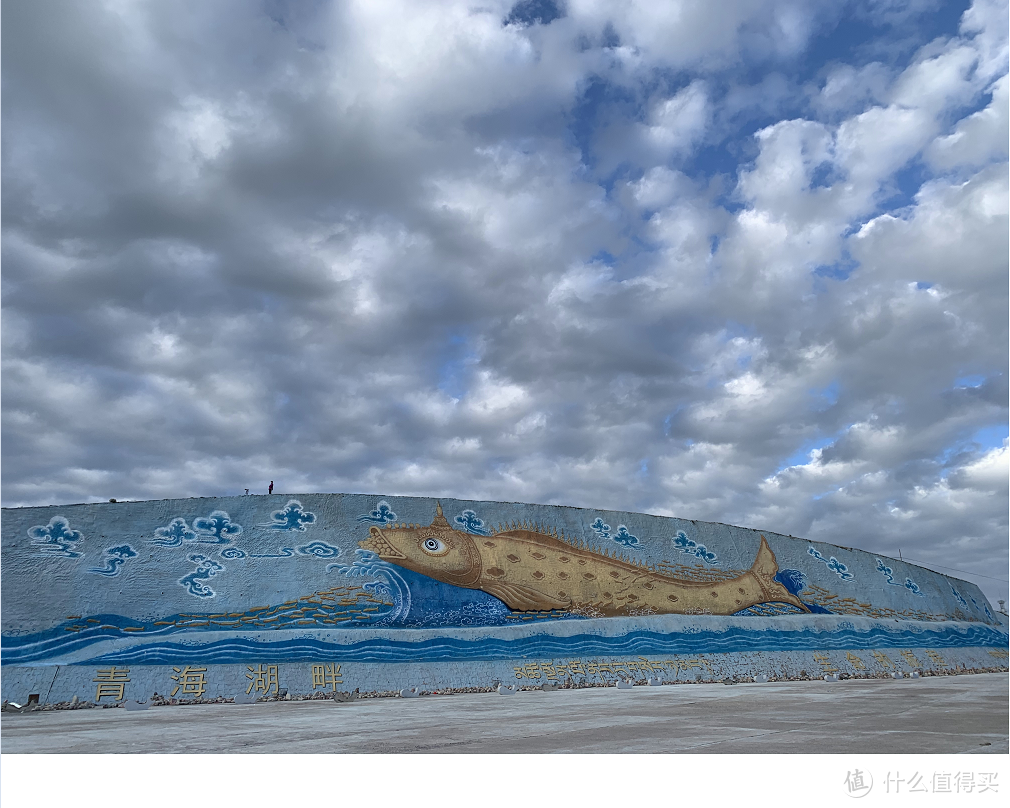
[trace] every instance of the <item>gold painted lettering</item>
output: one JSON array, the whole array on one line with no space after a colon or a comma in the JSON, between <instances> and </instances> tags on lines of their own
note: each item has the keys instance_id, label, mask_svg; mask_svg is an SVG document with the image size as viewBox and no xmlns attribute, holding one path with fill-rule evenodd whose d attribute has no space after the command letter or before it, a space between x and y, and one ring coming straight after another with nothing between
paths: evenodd
<instances>
[{"instance_id":1,"label":"gold painted lettering","mask_svg":"<svg viewBox=\"0 0 1010 808\"><path fill-rule=\"evenodd\" d=\"M279 691L279 670L277 665L268 665L265 667L261 664L254 668L248 665L246 677L251 680L246 692L248 694L254 691L268 694L272 687L276 695Z\"/></svg>"},{"instance_id":2,"label":"gold painted lettering","mask_svg":"<svg viewBox=\"0 0 1010 808\"><path fill-rule=\"evenodd\" d=\"M173 667L174 674L169 677L178 683L169 695L174 698L181 690L183 696L191 695L197 698L201 698L206 689L206 668L193 667L188 665L183 668Z\"/></svg>"},{"instance_id":3,"label":"gold painted lettering","mask_svg":"<svg viewBox=\"0 0 1010 808\"><path fill-rule=\"evenodd\" d=\"M318 687L326 688L328 685L335 693L336 684L343 684L340 664L331 663L329 664L320 664L312 666L312 687L314 691Z\"/></svg>"},{"instance_id":4,"label":"gold painted lettering","mask_svg":"<svg viewBox=\"0 0 1010 808\"><path fill-rule=\"evenodd\" d=\"M114 666L106 669L97 669L96 676L92 681L98 684L96 691L96 704L103 697L111 697L116 701L123 700L125 695L125 684L130 682L129 675L131 669L125 668L118 669Z\"/></svg>"},{"instance_id":5,"label":"gold painted lettering","mask_svg":"<svg viewBox=\"0 0 1010 808\"><path fill-rule=\"evenodd\" d=\"M893 668L895 667L892 661L881 651L873 651L872 654L877 661L884 669Z\"/></svg>"},{"instance_id":6,"label":"gold painted lettering","mask_svg":"<svg viewBox=\"0 0 1010 808\"><path fill-rule=\"evenodd\" d=\"M866 666L861 659L850 651L846 653L846 659L855 670L866 670Z\"/></svg>"},{"instance_id":7,"label":"gold painted lettering","mask_svg":"<svg viewBox=\"0 0 1010 808\"><path fill-rule=\"evenodd\" d=\"M916 668L921 667L921 663L913 654L910 650L906 649L901 651L900 654L911 667Z\"/></svg>"},{"instance_id":8,"label":"gold painted lettering","mask_svg":"<svg viewBox=\"0 0 1010 808\"><path fill-rule=\"evenodd\" d=\"M822 668L825 673L831 674L837 672L838 669L831 664L831 661L826 652L814 652L812 655L814 659Z\"/></svg>"}]
</instances>

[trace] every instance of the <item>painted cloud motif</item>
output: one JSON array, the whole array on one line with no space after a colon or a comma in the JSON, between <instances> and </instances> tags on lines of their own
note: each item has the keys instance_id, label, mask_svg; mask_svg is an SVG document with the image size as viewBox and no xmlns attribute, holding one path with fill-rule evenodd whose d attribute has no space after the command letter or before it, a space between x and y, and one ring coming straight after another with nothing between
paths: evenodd
<instances>
[{"instance_id":1,"label":"painted cloud motif","mask_svg":"<svg viewBox=\"0 0 1010 808\"><path fill-rule=\"evenodd\" d=\"M172 547L179 546L185 541L195 541L197 537L197 533L189 527L184 519L180 518L175 518L167 526L161 527L155 529L155 537L150 543L160 546Z\"/></svg>"},{"instance_id":2,"label":"painted cloud motif","mask_svg":"<svg viewBox=\"0 0 1010 808\"><path fill-rule=\"evenodd\" d=\"M604 539L610 538L611 525L607 524L599 517L598 517L591 523L590 528L596 533L599 538Z\"/></svg>"},{"instance_id":3,"label":"painted cloud motif","mask_svg":"<svg viewBox=\"0 0 1010 808\"><path fill-rule=\"evenodd\" d=\"M174 518L167 526L156 528L154 532L156 537L150 541L157 546L176 547L186 542L193 542L207 544L227 544L231 542L230 536L241 534L243 530L242 526L232 522L228 513L220 510L215 510L209 516L194 519L192 528L187 525L186 520L180 517Z\"/></svg>"},{"instance_id":4,"label":"painted cloud motif","mask_svg":"<svg viewBox=\"0 0 1010 808\"><path fill-rule=\"evenodd\" d=\"M639 539L630 533L625 525L619 525L615 533L611 533L612 528L598 516L590 525L590 527L600 539L610 539L626 547L638 546Z\"/></svg>"},{"instance_id":5,"label":"painted cloud motif","mask_svg":"<svg viewBox=\"0 0 1010 808\"><path fill-rule=\"evenodd\" d=\"M54 557L77 558L81 557L85 554L76 550L76 546L83 538L83 534L78 530L70 528L69 522L64 516L53 516L47 526L34 526L27 531L29 537L33 539L32 544L37 545L40 551L37 555L41 557Z\"/></svg>"},{"instance_id":6,"label":"painted cloud motif","mask_svg":"<svg viewBox=\"0 0 1010 808\"><path fill-rule=\"evenodd\" d=\"M925 597L924 593L921 592L919 586L910 578L906 578L903 585L907 589L913 593L920 596Z\"/></svg>"},{"instance_id":7,"label":"painted cloud motif","mask_svg":"<svg viewBox=\"0 0 1010 808\"><path fill-rule=\"evenodd\" d=\"M201 543L218 544L224 544L232 542L229 536L241 534L243 530L242 526L231 522L229 514L221 510L215 510L207 517L201 517L193 520L193 527L198 535L197 541Z\"/></svg>"},{"instance_id":8,"label":"painted cloud motif","mask_svg":"<svg viewBox=\"0 0 1010 808\"><path fill-rule=\"evenodd\" d=\"M706 546L697 543L689 538L684 531L679 531L673 541L673 545L684 553L694 556L710 564L717 563L717 557L716 553L709 551Z\"/></svg>"},{"instance_id":9,"label":"painted cloud motif","mask_svg":"<svg viewBox=\"0 0 1010 808\"><path fill-rule=\"evenodd\" d=\"M876 570L882 574L886 579L889 585L898 586L903 586L914 594L924 597L925 595L920 590L919 586L910 578L906 577L903 583L896 582L893 577L893 569L885 565L881 559L876 558Z\"/></svg>"},{"instance_id":10,"label":"painted cloud motif","mask_svg":"<svg viewBox=\"0 0 1010 808\"><path fill-rule=\"evenodd\" d=\"M327 559L336 558L340 553L340 548L326 543L322 541L314 541L306 545L297 548L297 552L301 555L306 555L313 556L317 558Z\"/></svg>"},{"instance_id":11,"label":"painted cloud motif","mask_svg":"<svg viewBox=\"0 0 1010 808\"><path fill-rule=\"evenodd\" d=\"M98 567L86 570L90 573L98 574L109 577L117 576L126 560L137 556L138 554L129 544L107 548L105 551L104 567Z\"/></svg>"},{"instance_id":12,"label":"painted cloud motif","mask_svg":"<svg viewBox=\"0 0 1010 808\"><path fill-rule=\"evenodd\" d=\"M631 547L639 544L639 538L629 533L628 529L623 525L619 525L616 533L611 536L614 541L626 547Z\"/></svg>"},{"instance_id":13,"label":"painted cloud motif","mask_svg":"<svg viewBox=\"0 0 1010 808\"><path fill-rule=\"evenodd\" d=\"M204 583L225 569L223 565L201 554L193 554L188 557L191 562L197 564L197 569L180 579L178 583L186 588L190 595L202 598L215 597L216 593Z\"/></svg>"},{"instance_id":14,"label":"painted cloud motif","mask_svg":"<svg viewBox=\"0 0 1010 808\"><path fill-rule=\"evenodd\" d=\"M397 521L397 515L392 510L387 501L380 501L377 505L376 509L370 512L370 514L358 516L356 521L382 525Z\"/></svg>"},{"instance_id":15,"label":"painted cloud motif","mask_svg":"<svg viewBox=\"0 0 1010 808\"><path fill-rule=\"evenodd\" d=\"M844 564L840 562L833 556L825 558L811 545L808 549L808 554L821 561L833 572L845 581L851 581L854 577L852 573L848 572L848 567Z\"/></svg>"},{"instance_id":16,"label":"painted cloud motif","mask_svg":"<svg viewBox=\"0 0 1010 808\"><path fill-rule=\"evenodd\" d=\"M285 558L292 557L295 551L294 548L287 547L289 548L282 548L276 553L249 553L249 558Z\"/></svg>"},{"instance_id":17,"label":"painted cloud motif","mask_svg":"<svg viewBox=\"0 0 1010 808\"><path fill-rule=\"evenodd\" d=\"M291 499L282 509L272 513L272 522L261 525L276 530L295 531L304 532L307 525L312 524L316 521L316 515L311 512L305 511L300 501Z\"/></svg>"},{"instance_id":18,"label":"painted cloud motif","mask_svg":"<svg viewBox=\"0 0 1010 808\"><path fill-rule=\"evenodd\" d=\"M968 610L968 605L966 601L952 584L950 584L950 588L956 599L960 605L964 610Z\"/></svg>"}]
</instances>

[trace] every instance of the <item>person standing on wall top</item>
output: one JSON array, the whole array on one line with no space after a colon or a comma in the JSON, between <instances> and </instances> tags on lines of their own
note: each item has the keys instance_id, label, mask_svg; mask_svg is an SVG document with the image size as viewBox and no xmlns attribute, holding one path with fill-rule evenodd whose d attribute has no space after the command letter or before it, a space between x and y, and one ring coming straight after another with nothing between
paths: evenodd
<instances>
[{"instance_id":1,"label":"person standing on wall top","mask_svg":"<svg viewBox=\"0 0 1010 808\"><path fill-rule=\"evenodd\" d=\"M275 482L271 481L268 488L268 494L272 494L273 492L274 487L274 483Z\"/></svg>"}]
</instances>

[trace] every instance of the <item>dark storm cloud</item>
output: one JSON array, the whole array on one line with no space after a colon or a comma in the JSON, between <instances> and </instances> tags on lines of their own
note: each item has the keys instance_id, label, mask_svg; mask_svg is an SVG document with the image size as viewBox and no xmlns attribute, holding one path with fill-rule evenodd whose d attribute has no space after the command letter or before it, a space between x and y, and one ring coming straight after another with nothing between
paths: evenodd
<instances>
[{"instance_id":1,"label":"dark storm cloud","mask_svg":"<svg viewBox=\"0 0 1010 808\"><path fill-rule=\"evenodd\" d=\"M282 3L26 3L5 7L3 35L4 500L7 505L235 493L278 480L280 490L443 494L643 510L750 525L981 572L1006 566L1007 272L1006 6L980 2L946 23L928 3L825 5L786 2L617 6L572 2L466 5ZM1005 584L977 580L989 593L1005 596Z\"/></svg>"}]
</instances>

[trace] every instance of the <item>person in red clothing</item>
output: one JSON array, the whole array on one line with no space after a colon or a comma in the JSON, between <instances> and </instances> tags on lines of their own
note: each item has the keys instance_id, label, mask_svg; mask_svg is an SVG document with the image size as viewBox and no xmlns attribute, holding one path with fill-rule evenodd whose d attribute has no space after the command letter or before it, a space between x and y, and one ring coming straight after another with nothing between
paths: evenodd
<instances>
[{"instance_id":1,"label":"person in red clothing","mask_svg":"<svg viewBox=\"0 0 1010 808\"><path fill-rule=\"evenodd\" d=\"M274 487L274 483L275 482L271 481L268 488L268 494L272 494Z\"/></svg>"}]
</instances>

